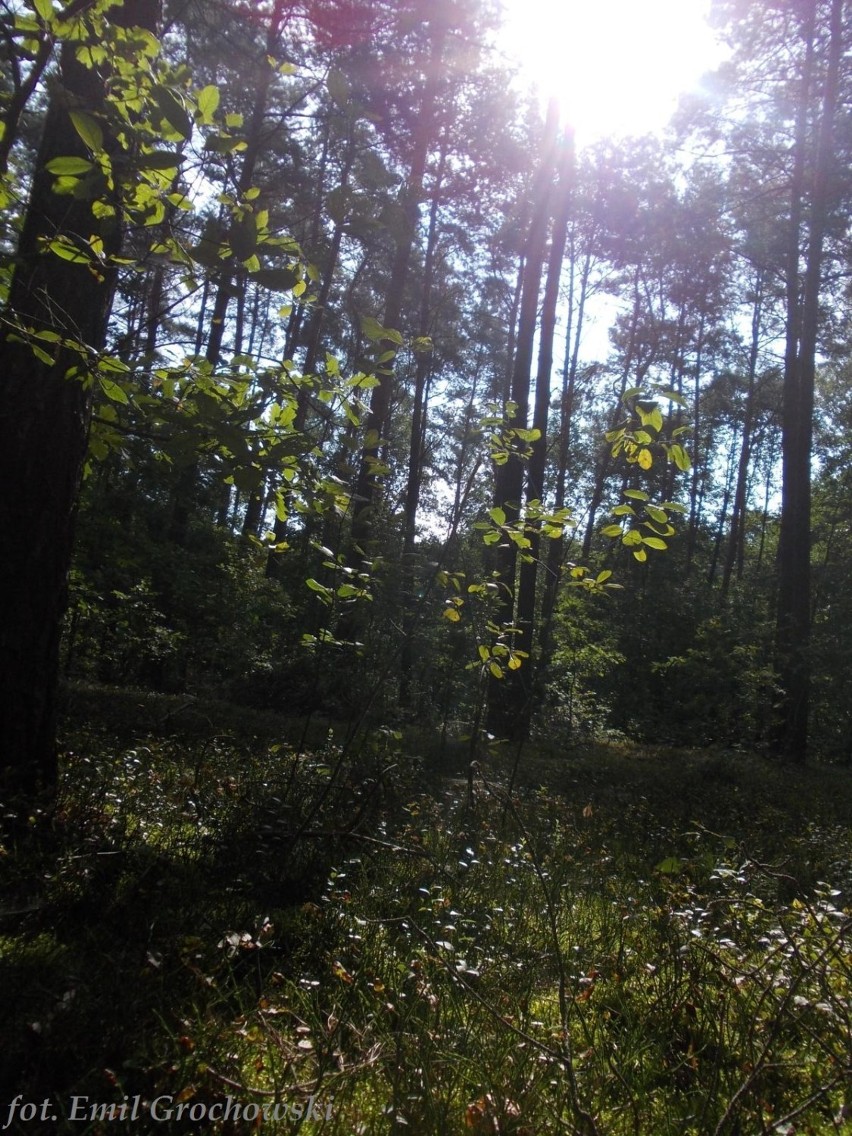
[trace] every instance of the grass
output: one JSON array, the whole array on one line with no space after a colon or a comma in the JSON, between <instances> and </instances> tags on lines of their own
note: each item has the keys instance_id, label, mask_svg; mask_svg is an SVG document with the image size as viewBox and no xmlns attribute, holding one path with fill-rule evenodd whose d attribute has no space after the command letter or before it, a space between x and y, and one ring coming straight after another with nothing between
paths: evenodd
<instances>
[{"instance_id":1,"label":"grass","mask_svg":"<svg viewBox=\"0 0 852 1136\"><path fill-rule=\"evenodd\" d=\"M1 1128L14 1097L22 1095L7 1132L115 1132L123 1101L129 1131L313 1134L548 1134L686 1136L852 1132L852 780L846 770L777 768L746 755L591 746L565 754L535 748L522 758L516 789L506 794L511 754L486 757L470 800L466 778L438 778L386 732L353 753L320 732L307 754L276 733L276 722L211 724L207 707L195 722L164 739L135 726L120 745L102 732L71 735L63 791L53 824L6 848L2 866L9 900L0 914ZM59 1119L47 1122L20 1112L45 1100Z\"/></svg>"}]
</instances>

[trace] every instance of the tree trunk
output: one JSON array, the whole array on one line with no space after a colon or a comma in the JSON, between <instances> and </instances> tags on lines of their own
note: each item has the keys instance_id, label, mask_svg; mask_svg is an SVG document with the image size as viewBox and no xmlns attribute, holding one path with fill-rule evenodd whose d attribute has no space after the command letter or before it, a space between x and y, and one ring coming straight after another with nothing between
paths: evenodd
<instances>
[{"instance_id":1,"label":"tree trunk","mask_svg":"<svg viewBox=\"0 0 852 1136\"><path fill-rule=\"evenodd\" d=\"M742 573L748 481L753 437L757 366L762 312L763 284L763 273L758 271L755 287L755 298L752 311L751 339L748 365L746 398L744 410L743 430L737 475L721 589L722 600L727 598L735 567L738 581Z\"/></svg>"},{"instance_id":2,"label":"tree trunk","mask_svg":"<svg viewBox=\"0 0 852 1136\"><path fill-rule=\"evenodd\" d=\"M411 693L411 676L414 660L414 646L416 565L415 558L417 520L422 484L427 423L429 390L432 377L432 351L420 351L416 360L411 432L409 442L409 456L404 507L402 565L403 639L400 660L400 704L409 705ZM432 299L439 232L439 210L442 198L442 187L447 157L447 139L444 133L432 191L421 290L420 316L418 333L420 337L429 337L432 315Z\"/></svg>"},{"instance_id":3,"label":"tree trunk","mask_svg":"<svg viewBox=\"0 0 852 1136\"><path fill-rule=\"evenodd\" d=\"M572 136L566 135L562 142L563 149L559 172L559 205L554 224L542 310L534 408L532 426L540 435L531 444L531 453L527 464L526 503L537 501L544 505L548 430L557 306L571 209L574 153ZM515 727L513 732L516 739L528 736L532 711L534 683L537 667L534 661L535 635L535 618L541 548L541 522L530 521L527 534L530 543L523 556L519 572L516 625L520 628L514 645L529 656L518 670L509 672L507 676L509 700L514 705Z\"/></svg>"},{"instance_id":4,"label":"tree trunk","mask_svg":"<svg viewBox=\"0 0 852 1136\"><path fill-rule=\"evenodd\" d=\"M811 463L816 353L823 256L827 222L834 119L838 101L839 73L843 49L843 0L832 0L827 62L810 191L810 205L807 222L805 271L799 306L799 258L802 205L805 198L806 114L810 85L807 64L802 86L802 128L797 130L788 273L788 325L785 361L782 437L782 509L778 559L778 596L776 638L776 671L784 693L781 711L774 734L774 749L780 757L802 763L806 760L810 687L810 633ZM813 58L813 14L807 42L808 62Z\"/></svg>"},{"instance_id":5,"label":"tree trunk","mask_svg":"<svg viewBox=\"0 0 852 1136\"><path fill-rule=\"evenodd\" d=\"M576 326L573 317L574 294L573 265L571 282L569 288L569 312L567 326L560 413L560 429L554 502L555 512L565 507L566 501L567 476L576 399L579 354L591 268L591 252L585 256L580 277L580 289L577 301ZM542 599L538 673L540 685L550 664L554 646L553 624L559 585L567 545L564 535L549 542Z\"/></svg>"},{"instance_id":6,"label":"tree trunk","mask_svg":"<svg viewBox=\"0 0 852 1136\"><path fill-rule=\"evenodd\" d=\"M509 429L528 429L531 372L538 319L539 296L546 252L557 144L558 112L555 102L550 104L545 128L542 157L533 190L532 214L525 252L525 263L516 349L512 375L511 399L514 409L506 424ZM525 463L519 453L510 453L508 459L496 468L494 500L496 506L503 510L507 524L512 525L520 518L524 484ZM500 598L494 620L499 625L512 625L515 612L518 545L507 538L495 546L495 569L499 575ZM504 681L491 674L489 681L487 728L491 732L505 737L513 734L518 724L515 719L514 708L506 698Z\"/></svg>"},{"instance_id":7,"label":"tree trunk","mask_svg":"<svg viewBox=\"0 0 852 1136\"><path fill-rule=\"evenodd\" d=\"M627 350L622 368L616 402L614 406L607 430L614 429L623 415L624 409L623 399L626 391L628 381L635 359L641 308L640 278L638 268L634 276L634 301ZM603 501L606 483L612 464L611 448L607 445L601 449L595 472L595 479L590 499L582 551L582 560L588 560L595 533L597 514Z\"/></svg>"},{"instance_id":8,"label":"tree trunk","mask_svg":"<svg viewBox=\"0 0 852 1136\"><path fill-rule=\"evenodd\" d=\"M93 390L82 374L68 376L69 368L80 368L80 354L60 348L53 364L36 357L27 345L5 331L0 338L0 484L0 531L3 543L0 571L0 745L5 789L30 796L40 788L52 793L57 779L56 741L58 656L61 622L67 602L67 579L73 544L75 517L92 408ZM76 59L76 45L68 42L61 52L59 79L48 108L7 307L5 320L38 330L55 331L94 351L103 346L115 282L115 272L107 268L97 277L84 265L68 262L42 250L39 240L61 234L86 238L96 229L90 202L53 193L53 178L44 167L55 157L89 157L69 117L69 107L82 106L97 112L103 101L104 76L86 68ZM159 6L151 0L128 0L113 18L116 23L154 27ZM101 229L106 257L119 250L120 232L114 220Z\"/></svg>"}]
</instances>

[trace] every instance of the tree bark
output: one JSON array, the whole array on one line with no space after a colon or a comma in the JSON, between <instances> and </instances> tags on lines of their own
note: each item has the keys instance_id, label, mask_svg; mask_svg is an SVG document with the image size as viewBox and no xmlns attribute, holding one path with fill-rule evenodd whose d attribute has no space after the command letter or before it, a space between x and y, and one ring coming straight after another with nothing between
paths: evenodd
<instances>
[{"instance_id":1,"label":"tree bark","mask_svg":"<svg viewBox=\"0 0 852 1136\"><path fill-rule=\"evenodd\" d=\"M843 48L843 0L832 0L826 65L807 215L805 268L799 305L800 276L798 269L803 202L806 196L805 171L807 140L807 111L814 46L814 4L808 17L806 70L802 85L802 115L797 133L787 277L788 303L787 350L785 354L784 395L782 434L782 509L778 559L778 597L776 635L776 670L784 696L773 739L777 756L803 764L807 755L810 690L811 496L811 465L814 401L815 368L823 255L826 234L833 148L833 129L839 94L839 74Z\"/></svg>"},{"instance_id":2,"label":"tree bark","mask_svg":"<svg viewBox=\"0 0 852 1136\"><path fill-rule=\"evenodd\" d=\"M92 385L84 381L79 353L61 348L52 364L35 356L28 345L15 339L14 325L58 332L91 353L103 347L116 276L110 267L95 276L86 265L62 260L43 250L40 241L61 234L86 239L98 228L88 201L55 194L47 163L60 156L89 157L69 117L69 109L80 106L96 113L103 103L103 76L84 67L76 58L76 44L67 42L61 51L59 81L49 103L0 341L0 485L0 531L4 546L0 564L0 756L4 789L30 797L40 789L52 793L57 781L56 725L59 639L65 607L76 512L93 402ZM153 30L160 6L152 0L130 0L111 18L124 26L141 25ZM117 253L120 243L120 229L114 221L100 228L106 257Z\"/></svg>"}]
</instances>

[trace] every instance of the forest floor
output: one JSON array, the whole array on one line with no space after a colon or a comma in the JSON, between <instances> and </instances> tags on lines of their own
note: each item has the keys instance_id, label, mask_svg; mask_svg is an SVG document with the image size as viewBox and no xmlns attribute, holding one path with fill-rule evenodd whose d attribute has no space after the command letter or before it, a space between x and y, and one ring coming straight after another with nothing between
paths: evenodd
<instances>
[{"instance_id":1,"label":"forest floor","mask_svg":"<svg viewBox=\"0 0 852 1136\"><path fill-rule=\"evenodd\" d=\"M467 743L440 745L428 731L379 730L348 744L341 729L142 693L77 690L69 698L61 795L52 819L2 848L3 901L0 911L0 1130L12 1133L184 1132L345 1134L663 1136L852 1133L852 771L829 767L781 768L755 755L599 743L531 745L520 753L484 752L469 782Z\"/></svg>"}]
</instances>

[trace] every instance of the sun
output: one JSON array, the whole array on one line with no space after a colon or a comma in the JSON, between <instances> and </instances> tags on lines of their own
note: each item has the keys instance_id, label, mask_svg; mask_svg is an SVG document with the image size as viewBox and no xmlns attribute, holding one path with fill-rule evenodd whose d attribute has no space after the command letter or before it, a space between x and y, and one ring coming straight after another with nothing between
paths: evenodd
<instances>
[{"instance_id":1,"label":"sun","mask_svg":"<svg viewBox=\"0 0 852 1136\"><path fill-rule=\"evenodd\" d=\"M679 94L694 88L702 74L718 65L725 55L706 22L709 0L504 0L506 24L501 49L520 63L523 79L536 85L543 99L558 98L563 118L574 126L579 146L603 138L647 133L662 129L676 107Z\"/></svg>"}]
</instances>

